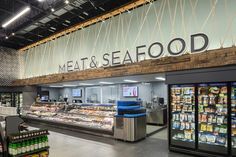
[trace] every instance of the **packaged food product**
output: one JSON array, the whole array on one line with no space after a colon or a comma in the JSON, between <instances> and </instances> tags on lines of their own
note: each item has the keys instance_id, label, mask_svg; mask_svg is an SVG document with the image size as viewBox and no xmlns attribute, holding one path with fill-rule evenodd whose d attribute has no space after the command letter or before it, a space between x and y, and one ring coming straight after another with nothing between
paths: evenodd
<instances>
[{"instance_id":1,"label":"packaged food product","mask_svg":"<svg viewBox=\"0 0 236 157\"><path fill-rule=\"evenodd\" d=\"M214 128L214 132L217 133L219 133L220 127L216 126Z\"/></svg>"},{"instance_id":2,"label":"packaged food product","mask_svg":"<svg viewBox=\"0 0 236 157\"><path fill-rule=\"evenodd\" d=\"M212 104L216 104L216 100L215 102L216 96L214 94L210 93L209 96L209 104L214 105Z\"/></svg>"},{"instance_id":3,"label":"packaged food product","mask_svg":"<svg viewBox=\"0 0 236 157\"><path fill-rule=\"evenodd\" d=\"M217 136L208 134L206 135L207 141L208 142L215 143L216 141L216 137Z\"/></svg>"},{"instance_id":4,"label":"packaged food product","mask_svg":"<svg viewBox=\"0 0 236 157\"><path fill-rule=\"evenodd\" d=\"M188 122L192 122L193 121L193 117L192 114L188 114L187 116L188 116L187 120L188 118Z\"/></svg>"},{"instance_id":5,"label":"packaged food product","mask_svg":"<svg viewBox=\"0 0 236 157\"><path fill-rule=\"evenodd\" d=\"M216 143L223 145L227 144L226 143L226 138L221 136L217 136L216 141Z\"/></svg>"},{"instance_id":6,"label":"packaged food product","mask_svg":"<svg viewBox=\"0 0 236 157\"><path fill-rule=\"evenodd\" d=\"M225 94L227 94L227 87L225 86L223 87L221 87L220 92L220 93Z\"/></svg>"},{"instance_id":7,"label":"packaged food product","mask_svg":"<svg viewBox=\"0 0 236 157\"><path fill-rule=\"evenodd\" d=\"M203 114L202 114L201 118L201 122L207 122L207 115Z\"/></svg>"},{"instance_id":8,"label":"packaged food product","mask_svg":"<svg viewBox=\"0 0 236 157\"><path fill-rule=\"evenodd\" d=\"M227 127L225 126L221 126L219 130L219 133L227 133Z\"/></svg>"},{"instance_id":9,"label":"packaged food product","mask_svg":"<svg viewBox=\"0 0 236 157\"><path fill-rule=\"evenodd\" d=\"M213 125L209 124L211 125L207 125L207 131L212 132L213 132Z\"/></svg>"},{"instance_id":10,"label":"packaged food product","mask_svg":"<svg viewBox=\"0 0 236 157\"><path fill-rule=\"evenodd\" d=\"M184 130L185 128L185 123L183 122L181 122L180 126L180 130Z\"/></svg>"},{"instance_id":11,"label":"packaged food product","mask_svg":"<svg viewBox=\"0 0 236 157\"><path fill-rule=\"evenodd\" d=\"M217 123L219 124L223 124L224 120L225 117L223 116L217 116Z\"/></svg>"},{"instance_id":12,"label":"packaged food product","mask_svg":"<svg viewBox=\"0 0 236 157\"><path fill-rule=\"evenodd\" d=\"M206 131L207 129L207 125L205 124L201 124L201 131Z\"/></svg>"},{"instance_id":13,"label":"packaged food product","mask_svg":"<svg viewBox=\"0 0 236 157\"><path fill-rule=\"evenodd\" d=\"M191 129L194 130L195 128L195 123L191 123Z\"/></svg>"},{"instance_id":14,"label":"packaged food product","mask_svg":"<svg viewBox=\"0 0 236 157\"><path fill-rule=\"evenodd\" d=\"M192 140L192 131L188 131L186 130L185 129L184 134L185 139Z\"/></svg>"},{"instance_id":15,"label":"packaged food product","mask_svg":"<svg viewBox=\"0 0 236 157\"><path fill-rule=\"evenodd\" d=\"M219 88L215 86L216 87L212 87L208 90L212 93L215 94L219 94L220 90Z\"/></svg>"},{"instance_id":16,"label":"packaged food product","mask_svg":"<svg viewBox=\"0 0 236 157\"><path fill-rule=\"evenodd\" d=\"M188 111L188 105L184 105L182 111Z\"/></svg>"},{"instance_id":17,"label":"packaged food product","mask_svg":"<svg viewBox=\"0 0 236 157\"><path fill-rule=\"evenodd\" d=\"M236 128L232 128L232 134L235 135L236 135Z\"/></svg>"},{"instance_id":18,"label":"packaged food product","mask_svg":"<svg viewBox=\"0 0 236 157\"><path fill-rule=\"evenodd\" d=\"M190 123L185 123L185 129L190 129Z\"/></svg>"},{"instance_id":19,"label":"packaged food product","mask_svg":"<svg viewBox=\"0 0 236 157\"><path fill-rule=\"evenodd\" d=\"M198 94L203 95L207 95L208 93L208 88L206 87L200 87L199 89L200 93Z\"/></svg>"},{"instance_id":20,"label":"packaged food product","mask_svg":"<svg viewBox=\"0 0 236 157\"><path fill-rule=\"evenodd\" d=\"M185 118L185 115L184 114L180 114L180 121L183 122Z\"/></svg>"},{"instance_id":21,"label":"packaged food product","mask_svg":"<svg viewBox=\"0 0 236 157\"><path fill-rule=\"evenodd\" d=\"M187 123L188 119L188 114L184 114L184 121L186 121Z\"/></svg>"},{"instance_id":22,"label":"packaged food product","mask_svg":"<svg viewBox=\"0 0 236 157\"><path fill-rule=\"evenodd\" d=\"M199 139L201 142L207 142L207 140L206 135L202 134L200 134Z\"/></svg>"},{"instance_id":23,"label":"packaged food product","mask_svg":"<svg viewBox=\"0 0 236 157\"><path fill-rule=\"evenodd\" d=\"M198 110L199 108L199 112L204 112L204 107L201 105L200 104Z\"/></svg>"},{"instance_id":24,"label":"packaged food product","mask_svg":"<svg viewBox=\"0 0 236 157\"><path fill-rule=\"evenodd\" d=\"M209 123L213 123L212 122L214 116L213 115L209 115L208 118L207 122Z\"/></svg>"}]
</instances>

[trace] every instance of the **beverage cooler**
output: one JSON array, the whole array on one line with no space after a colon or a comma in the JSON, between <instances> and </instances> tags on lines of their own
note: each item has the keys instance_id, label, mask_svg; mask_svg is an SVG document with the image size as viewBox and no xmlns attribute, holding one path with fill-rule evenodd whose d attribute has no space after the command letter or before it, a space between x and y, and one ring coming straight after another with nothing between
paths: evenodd
<instances>
[{"instance_id":1,"label":"beverage cooler","mask_svg":"<svg viewBox=\"0 0 236 157\"><path fill-rule=\"evenodd\" d=\"M197 84L175 85L169 85L169 144L170 150L179 151L195 154L199 156L236 156L236 83L226 82L228 83L217 83Z\"/></svg>"}]
</instances>

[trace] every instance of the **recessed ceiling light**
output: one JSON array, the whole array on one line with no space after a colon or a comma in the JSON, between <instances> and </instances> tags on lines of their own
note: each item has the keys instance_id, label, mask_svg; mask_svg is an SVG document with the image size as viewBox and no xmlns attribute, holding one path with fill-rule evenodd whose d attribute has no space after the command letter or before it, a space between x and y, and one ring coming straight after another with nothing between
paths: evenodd
<instances>
[{"instance_id":1,"label":"recessed ceiling light","mask_svg":"<svg viewBox=\"0 0 236 157\"><path fill-rule=\"evenodd\" d=\"M156 77L155 79L163 81L167 80L163 77Z\"/></svg>"},{"instance_id":2,"label":"recessed ceiling light","mask_svg":"<svg viewBox=\"0 0 236 157\"><path fill-rule=\"evenodd\" d=\"M37 0L40 2L46 1L44 0Z\"/></svg>"},{"instance_id":3,"label":"recessed ceiling light","mask_svg":"<svg viewBox=\"0 0 236 157\"><path fill-rule=\"evenodd\" d=\"M98 7L100 10L105 11L105 9L101 7Z\"/></svg>"},{"instance_id":4,"label":"recessed ceiling light","mask_svg":"<svg viewBox=\"0 0 236 157\"><path fill-rule=\"evenodd\" d=\"M137 83L139 81L131 80L124 80L124 82Z\"/></svg>"},{"instance_id":5,"label":"recessed ceiling light","mask_svg":"<svg viewBox=\"0 0 236 157\"><path fill-rule=\"evenodd\" d=\"M54 27L49 27L53 30L56 30L56 28Z\"/></svg>"},{"instance_id":6,"label":"recessed ceiling light","mask_svg":"<svg viewBox=\"0 0 236 157\"><path fill-rule=\"evenodd\" d=\"M53 8L51 8L51 11L54 12L56 10Z\"/></svg>"},{"instance_id":7,"label":"recessed ceiling light","mask_svg":"<svg viewBox=\"0 0 236 157\"><path fill-rule=\"evenodd\" d=\"M78 18L85 19L85 18L81 16L77 16L80 17Z\"/></svg>"},{"instance_id":8,"label":"recessed ceiling light","mask_svg":"<svg viewBox=\"0 0 236 157\"><path fill-rule=\"evenodd\" d=\"M65 0L65 3L68 4L69 4L69 0Z\"/></svg>"},{"instance_id":9,"label":"recessed ceiling light","mask_svg":"<svg viewBox=\"0 0 236 157\"><path fill-rule=\"evenodd\" d=\"M66 23L72 23L68 20L65 20Z\"/></svg>"},{"instance_id":10,"label":"recessed ceiling light","mask_svg":"<svg viewBox=\"0 0 236 157\"><path fill-rule=\"evenodd\" d=\"M16 33L12 33L12 36L16 35L14 34Z\"/></svg>"},{"instance_id":11,"label":"recessed ceiling light","mask_svg":"<svg viewBox=\"0 0 236 157\"><path fill-rule=\"evenodd\" d=\"M6 36L5 39L8 39L8 36Z\"/></svg>"},{"instance_id":12,"label":"recessed ceiling light","mask_svg":"<svg viewBox=\"0 0 236 157\"><path fill-rule=\"evenodd\" d=\"M104 81L98 83L103 84L113 84L115 83L109 82L102 82Z\"/></svg>"},{"instance_id":13,"label":"recessed ceiling light","mask_svg":"<svg viewBox=\"0 0 236 157\"><path fill-rule=\"evenodd\" d=\"M88 16L89 14L87 12L83 12L84 15Z\"/></svg>"},{"instance_id":14,"label":"recessed ceiling light","mask_svg":"<svg viewBox=\"0 0 236 157\"><path fill-rule=\"evenodd\" d=\"M30 7L27 7L25 8L16 15L13 17L8 21L2 25L3 28L7 27L7 26L22 16L29 11L30 11Z\"/></svg>"}]
</instances>

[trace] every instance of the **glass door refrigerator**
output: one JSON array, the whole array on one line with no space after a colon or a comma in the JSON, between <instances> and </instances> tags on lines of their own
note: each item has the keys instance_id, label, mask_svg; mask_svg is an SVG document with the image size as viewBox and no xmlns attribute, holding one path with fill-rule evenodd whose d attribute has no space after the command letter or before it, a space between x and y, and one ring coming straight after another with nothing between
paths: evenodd
<instances>
[{"instance_id":1,"label":"glass door refrigerator","mask_svg":"<svg viewBox=\"0 0 236 157\"><path fill-rule=\"evenodd\" d=\"M232 152L231 152L233 156L236 156L236 83L232 83L231 86L231 142Z\"/></svg>"},{"instance_id":2,"label":"glass door refrigerator","mask_svg":"<svg viewBox=\"0 0 236 157\"><path fill-rule=\"evenodd\" d=\"M199 150L215 154L228 154L228 148L227 144L228 134L228 92L227 84L225 83L221 83L219 84L199 84L198 87L198 148Z\"/></svg>"},{"instance_id":3,"label":"glass door refrigerator","mask_svg":"<svg viewBox=\"0 0 236 157\"><path fill-rule=\"evenodd\" d=\"M170 134L169 132L170 140L170 145L180 147L196 149L195 135L196 134L195 127L195 89L194 85L172 85L169 90L170 94Z\"/></svg>"}]
</instances>

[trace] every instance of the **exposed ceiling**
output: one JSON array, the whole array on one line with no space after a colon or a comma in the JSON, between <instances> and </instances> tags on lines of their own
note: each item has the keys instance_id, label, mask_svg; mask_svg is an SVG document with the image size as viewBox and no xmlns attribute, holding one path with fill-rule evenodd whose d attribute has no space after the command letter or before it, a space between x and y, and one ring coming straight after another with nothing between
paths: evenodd
<instances>
[{"instance_id":1,"label":"exposed ceiling","mask_svg":"<svg viewBox=\"0 0 236 157\"><path fill-rule=\"evenodd\" d=\"M43 39L53 34L61 31L67 28L76 24L97 16L105 13L128 3L132 2L134 0L69 0L69 4L65 3L66 0L0 0L0 25L1 23L0 32L0 46L18 49ZM9 20L27 6L30 6L30 11L15 21L11 24L4 28L3 29L2 24Z\"/></svg>"}]
</instances>

